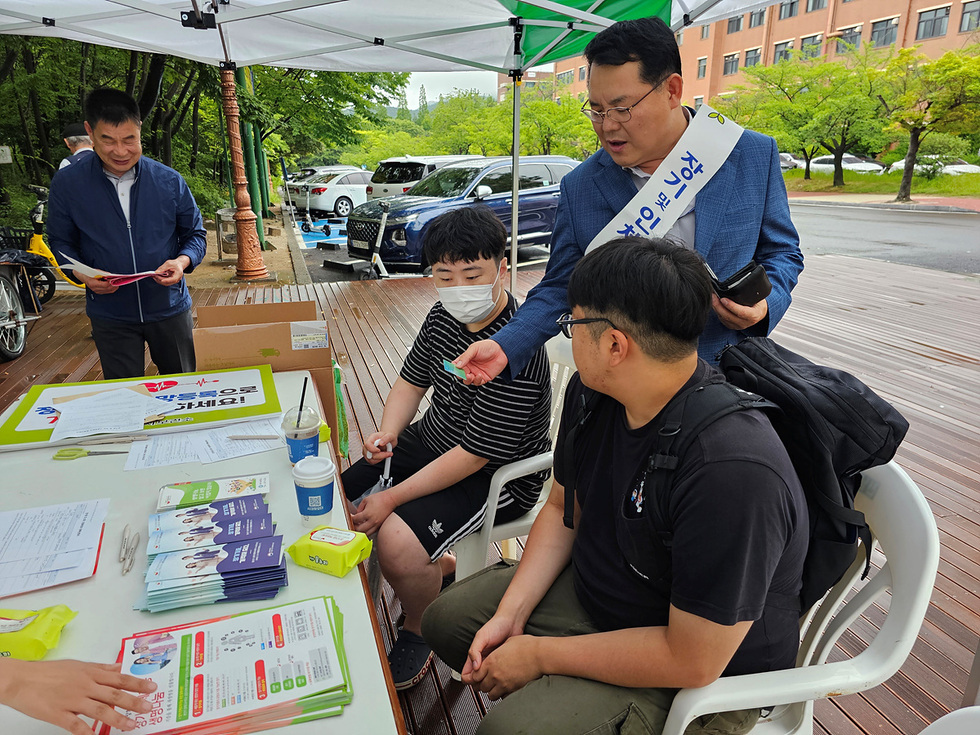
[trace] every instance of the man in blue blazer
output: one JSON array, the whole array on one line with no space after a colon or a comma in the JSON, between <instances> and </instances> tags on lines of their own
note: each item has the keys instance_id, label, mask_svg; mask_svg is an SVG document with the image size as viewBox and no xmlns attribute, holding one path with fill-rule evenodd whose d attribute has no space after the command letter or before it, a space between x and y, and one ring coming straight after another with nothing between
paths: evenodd
<instances>
[{"instance_id":1,"label":"man in blue blazer","mask_svg":"<svg viewBox=\"0 0 980 735\"><path fill-rule=\"evenodd\" d=\"M466 370L468 382L480 385L501 374L518 375L535 351L559 330L555 322L567 309L566 289L571 272L595 236L623 209L678 142L695 112L682 105L683 83L679 53L673 33L658 17L619 22L598 34L584 50L590 68L589 97L583 111L591 118L602 148L563 179L546 274L508 324L491 339L475 343L454 362ZM773 287L770 296L754 305L746 307L713 295L711 316L699 342L699 356L715 364L722 348L747 336L768 334L787 310L803 261L798 235L792 223L775 140L747 129L722 167L697 195L691 209L680 216L666 236L700 253L722 281L753 260L764 267Z\"/></svg>"}]
</instances>

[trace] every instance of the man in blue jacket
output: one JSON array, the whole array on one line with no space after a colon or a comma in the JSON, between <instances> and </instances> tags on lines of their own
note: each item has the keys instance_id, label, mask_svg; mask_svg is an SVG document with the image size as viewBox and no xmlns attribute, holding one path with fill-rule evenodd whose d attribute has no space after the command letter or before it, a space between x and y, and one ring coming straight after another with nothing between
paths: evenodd
<instances>
[{"instance_id":1,"label":"man in blue jacket","mask_svg":"<svg viewBox=\"0 0 980 735\"><path fill-rule=\"evenodd\" d=\"M206 245L202 216L185 181L175 170L142 156L140 112L135 100L122 91L105 88L90 92L85 103L85 126L97 155L86 157L58 172L51 183L47 229L51 249L64 264L67 255L88 266L111 273L126 274L154 271L154 276L120 286L75 271L75 277L86 285L86 310L106 380L144 375L144 343L149 346L151 358L161 374L195 371L196 363L192 333L191 299L183 276L202 261Z\"/></svg>"},{"instance_id":2,"label":"man in blue jacket","mask_svg":"<svg viewBox=\"0 0 980 735\"><path fill-rule=\"evenodd\" d=\"M682 105L683 83L679 50L672 32L658 17L617 22L594 37L584 51L589 65L589 96L583 112L589 116L603 148L563 178L547 272L509 323L490 339L474 343L454 362L467 372L467 381L480 385L500 374L517 375L538 347L559 331L555 320L567 310L566 291L571 272L594 238L632 199L679 142L695 112ZM746 336L769 334L786 311L803 264L798 235L792 223L775 140L746 129L721 168L696 195L690 210L682 213L666 237L700 253L722 281L754 260L764 267L773 287L769 297L753 305L745 306L713 296L711 316L699 341L699 356L714 363L721 348Z\"/></svg>"}]
</instances>

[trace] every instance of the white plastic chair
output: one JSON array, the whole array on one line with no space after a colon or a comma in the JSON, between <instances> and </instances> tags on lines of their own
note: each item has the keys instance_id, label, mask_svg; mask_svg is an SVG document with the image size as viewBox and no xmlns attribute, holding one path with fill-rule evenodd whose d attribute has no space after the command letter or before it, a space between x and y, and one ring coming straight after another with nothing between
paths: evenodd
<instances>
[{"instance_id":1,"label":"white plastic chair","mask_svg":"<svg viewBox=\"0 0 980 735\"><path fill-rule=\"evenodd\" d=\"M980 706L971 706L958 709L950 712L931 724L919 733L921 735L967 735L980 733Z\"/></svg>"},{"instance_id":2,"label":"white plastic chair","mask_svg":"<svg viewBox=\"0 0 980 735\"><path fill-rule=\"evenodd\" d=\"M459 541L454 547L457 558L456 571L457 579L462 579L485 567L489 559L489 547L492 542L516 538L528 533L538 513L547 500L551 486L551 479L545 482L537 502L528 513L510 522L494 524L500 491L506 483L522 476L550 468L553 462L553 452L547 452L502 466L492 476L488 498L488 510L481 530ZM571 341L560 334L547 341L546 346L552 371L552 410L550 432L553 444L558 431L565 386L575 370L571 348Z\"/></svg>"},{"instance_id":3,"label":"white plastic chair","mask_svg":"<svg viewBox=\"0 0 980 735\"><path fill-rule=\"evenodd\" d=\"M961 707L967 707L980 705L980 644L975 654L968 682L965 688L963 701Z\"/></svg>"},{"instance_id":4,"label":"white plastic chair","mask_svg":"<svg viewBox=\"0 0 980 735\"><path fill-rule=\"evenodd\" d=\"M939 561L939 539L932 512L918 488L901 468L891 463L865 471L855 505L864 515L887 562L846 602L842 602L863 569L864 555L862 550L846 575L810 613L795 669L721 678L706 687L681 690L675 697L662 735L681 735L690 721L703 714L776 705L771 715L760 720L752 735L813 733L813 700L859 692L877 686L898 671L914 645L929 602ZM866 649L851 658L836 662L825 662L839 637L876 599L888 591L892 592L887 614L877 635Z\"/></svg>"}]
</instances>

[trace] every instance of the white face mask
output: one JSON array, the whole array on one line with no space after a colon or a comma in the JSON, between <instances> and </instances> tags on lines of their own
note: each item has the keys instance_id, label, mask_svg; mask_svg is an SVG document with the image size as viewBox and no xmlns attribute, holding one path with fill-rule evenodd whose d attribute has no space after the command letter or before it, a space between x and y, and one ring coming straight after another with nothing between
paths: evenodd
<instances>
[{"instance_id":1,"label":"white face mask","mask_svg":"<svg viewBox=\"0 0 980 735\"><path fill-rule=\"evenodd\" d=\"M499 279L499 269L493 284L486 284L462 286L440 287L436 288L440 300L445 309L457 320L466 324L478 323L486 319L492 312L497 304L493 294L493 289Z\"/></svg>"}]
</instances>

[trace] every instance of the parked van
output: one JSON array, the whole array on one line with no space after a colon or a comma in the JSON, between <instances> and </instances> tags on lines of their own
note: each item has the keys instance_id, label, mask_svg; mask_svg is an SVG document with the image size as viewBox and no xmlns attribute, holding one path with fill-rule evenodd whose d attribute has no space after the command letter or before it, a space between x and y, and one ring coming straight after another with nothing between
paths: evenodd
<instances>
[{"instance_id":1,"label":"parked van","mask_svg":"<svg viewBox=\"0 0 980 735\"><path fill-rule=\"evenodd\" d=\"M449 163L479 158L481 156L469 155L441 155L439 156L406 156L389 158L381 162L375 171L367 188L367 199L370 200L400 195L406 192L427 174Z\"/></svg>"}]
</instances>

